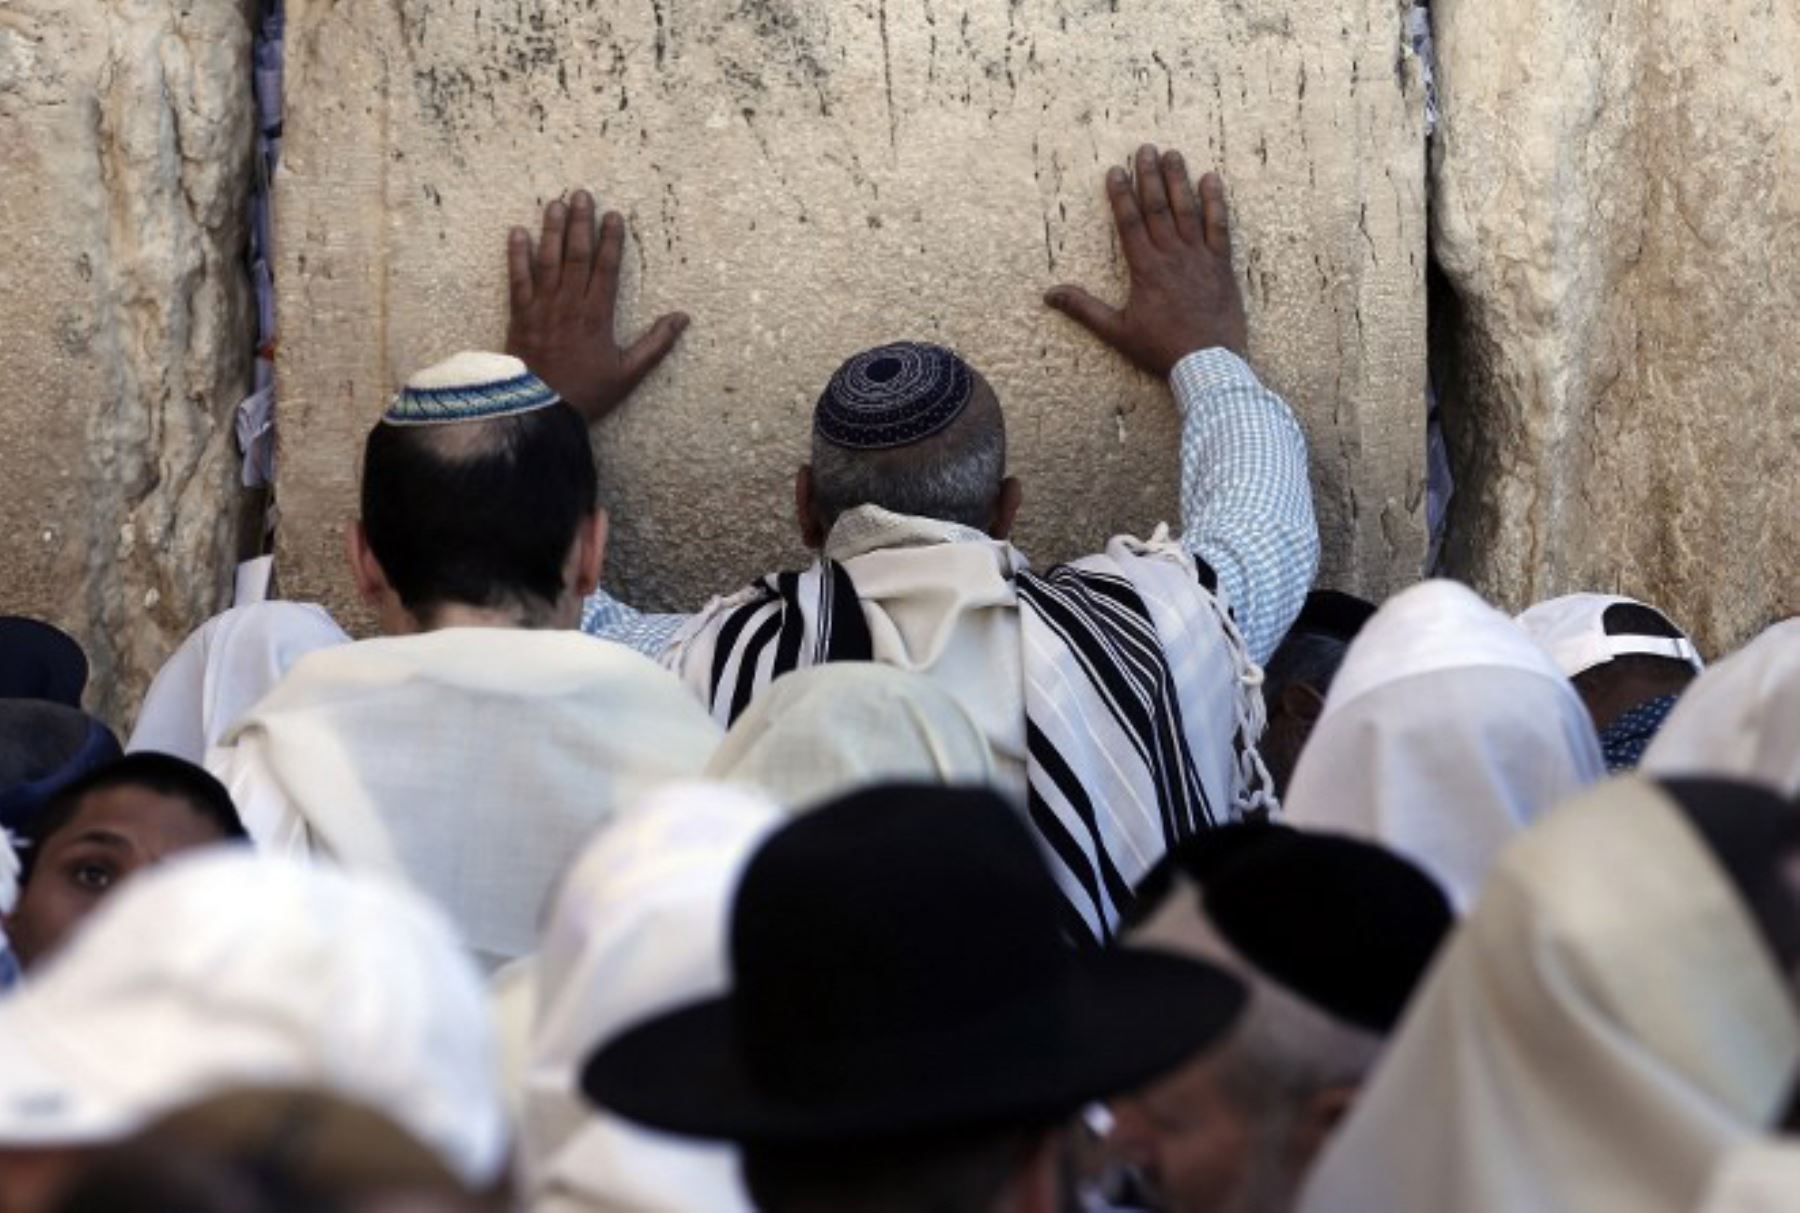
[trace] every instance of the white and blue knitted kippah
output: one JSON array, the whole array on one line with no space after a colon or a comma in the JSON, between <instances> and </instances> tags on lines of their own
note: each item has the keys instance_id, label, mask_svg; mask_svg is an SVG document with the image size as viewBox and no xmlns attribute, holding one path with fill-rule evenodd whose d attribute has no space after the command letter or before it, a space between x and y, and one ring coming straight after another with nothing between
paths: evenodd
<instances>
[{"instance_id":1,"label":"white and blue knitted kippah","mask_svg":"<svg viewBox=\"0 0 1800 1213\"><path fill-rule=\"evenodd\" d=\"M463 352L418 373L400 390L382 419L389 425L433 425L486 420L522 414L557 405L562 399L518 359L493 353Z\"/></svg>"},{"instance_id":2,"label":"white and blue knitted kippah","mask_svg":"<svg viewBox=\"0 0 1800 1213\"><path fill-rule=\"evenodd\" d=\"M814 422L817 433L835 446L856 450L892 449L925 439L947 428L970 403L976 380L973 370L954 352L942 346L917 343L895 343L866 351L850 359L836 372L816 406Z\"/></svg>"}]
</instances>

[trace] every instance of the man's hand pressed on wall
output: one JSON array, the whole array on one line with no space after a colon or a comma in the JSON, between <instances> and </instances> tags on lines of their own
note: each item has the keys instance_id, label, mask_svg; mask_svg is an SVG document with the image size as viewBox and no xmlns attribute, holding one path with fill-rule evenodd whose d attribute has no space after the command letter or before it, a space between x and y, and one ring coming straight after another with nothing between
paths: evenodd
<instances>
[{"instance_id":1,"label":"man's hand pressed on wall","mask_svg":"<svg viewBox=\"0 0 1800 1213\"><path fill-rule=\"evenodd\" d=\"M1204 176L1196 193L1181 153L1145 145L1137 152L1135 180L1117 167L1108 172L1106 185L1129 274L1129 296L1122 310L1103 303L1077 285L1057 286L1046 295L1046 303L1070 316L1144 371L1166 378L1183 356L1205 348L1224 348L1242 356L1247 348L1247 322L1241 292L1232 267L1229 224L1222 178L1212 172Z\"/></svg>"},{"instance_id":2,"label":"man's hand pressed on wall","mask_svg":"<svg viewBox=\"0 0 1800 1213\"><path fill-rule=\"evenodd\" d=\"M647 333L625 349L616 340L616 309L624 239L624 219L608 211L596 231L594 198L586 191L577 191L568 204L553 200L544 211L541 235L535 246L527 229L513 228L508 241L510 300L507 348L593 424L608 415L663 361L689 323L687 315L675 312L658 318Z\"/></svg>"}]
</instances>

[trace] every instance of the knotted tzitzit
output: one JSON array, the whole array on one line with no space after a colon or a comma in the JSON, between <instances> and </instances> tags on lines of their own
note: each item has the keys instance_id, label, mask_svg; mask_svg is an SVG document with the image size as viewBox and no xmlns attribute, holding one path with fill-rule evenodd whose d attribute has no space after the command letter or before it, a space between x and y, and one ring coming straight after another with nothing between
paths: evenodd
<instances>
[{"instance_id":1,"label":"knotted tzitzit","mask_svg":"<svg viewBox=\"0 0 1800 1213\"><path fill-rule=\"evenodd\" d=\"M1219 620L1232 657L1238 687L1234 696L1237 733L1234 746L1240 785L1234 804L1236 819L1258 812L1272 815L1279 812L1280 804L1273 790L1274 783L1256 743L1266 727L1267 711L1261 691L1265 681L1265 671L1252 660L1236 621L1216 596L1209 594L1206 598Z\"/></svg>"},{"instance_id":2,"label":"knotted tzitzit","mask_svg":"<svg viewBox=\"0 0 1800 1213\"><path fill-rule=\"evenodd\" d=\"M964 411L974 393L975 373L957 354L942 346L916 343L895 343L863 352L850 359L833 376L815 409L815 430L832 445L854 450L870 451L897 448L925 439L945 429Z\"/></svg>"}]
</instances>

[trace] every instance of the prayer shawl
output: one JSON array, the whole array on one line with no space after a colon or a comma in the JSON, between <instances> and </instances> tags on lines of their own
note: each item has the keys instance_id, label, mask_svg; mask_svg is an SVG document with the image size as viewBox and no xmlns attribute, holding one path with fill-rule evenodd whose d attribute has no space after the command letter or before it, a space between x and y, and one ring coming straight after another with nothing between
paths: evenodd
<instances>
[{"instance_id":1,"label":"prayer shawl","mask_svg":"<svg viewBox=\"0 0 1800 1213\"><path fill-rule=\"evenodd\" d=\"M222 739L233 724L284 678L293 665L307 653L351 642L328 613L318 606L284 601L269 601L225 611L194 632L158 672L145 697L126 752L157 751L202 764L209 749Z\"/></svg>"},{"instance_id":2,"label":"prayer shawl","mask_svg":"<svg viewBox=\"0 0 1800 1213\"><path fill-rule=\"evenodd\" d=\"M19 977L19 968L4 930L4 917L15 908L19 892L18 881L21 865L9 833L0 828L0 994L17 984Z\"/></svg>"},{"instance_id":3,"label":"prayer shawl","mask_svg":"<svg viewBox=\"0 0 1800 1213\"><path fill-rule=\"evenodd\" d=\"M1139 881L1172 845L1196 832L1273 805L1254 742L1263 727L1260 677L1206 567L1160 529L1150 541L1116 538L1104 553L1035 574L1017 549L963 527L861 507L839 519L821 560L805 572L777 574L711 606L686 626L665 658L723 725L731 725L775 680L796 669L832 662L870 660L927 675L961 704L987 734L1006 789L1024 806L1071 912L1065 926L1074 940L1110 941Z\"/></svg>"},{"instance_id":4,"label":"prayer shawl","mask_svg":"<svg viewBox=\"0 0 1800 1213\"><path fill-rule=\"evenodd\" d=\"M310 654L237 725L207 763L232 792L251 837L266 850L325 854L352 868L402 874L447 909L466 942L489 969L533 950L550 887L591 834L617 811L669 781L699 775L721 735L667 671L628 649L570 632L460 628L349 644Z\"/></svg>"},{"instance_id":5,"label":"prayer shawl","mask_svg":"<svg viewBox=\"0 0 1800 1213\"><path fill-rule=\"evenodd\" d=\"M1285 804L1289 824L1377 841L1416 863L1437 879L1459 913L1468 910L1496 856L1516 834L1558 803L1606 776L1593 722L1569 681L1519 626L1460 583L1433 580L1394 596L1372 618L1350 648L1299 762Z\"/></svg>"},{"instance_id":6,"label":"prayer shawl","mask_svg":"<svg viewBox=\"0 0 1800 1213\"><path fill-rule=\"evenodd\" d=\"M1440 954L1375 1075L1326 1149L1299 1206L1305 1213L1691 1213L1728 1150L1769 1129L1784 1107L1800 1057L1800 1025L1786 981L1736 888L1676 803L1648 782L1622 778L1553 813L1507 849L1476 905Z\"/></svg>"},{"instance_id":7,"label":"prayer shawl","mask_svg":"<svg viewBox=\"0 0 1800 1213\"><path fill-rule=\"evenodd\" d=\"M1791 1213L1800 1194L1800 1143L1790 1138L1766 1138L1741 1147L1734 1151L1719 1168L1699 1213Z\"/></svg>"},{"instance_id":8,"label":"prayer shawl","mask_svg":"<svg viewBox=\"0 0 1800 1213\"><path fill-rule=\"evenodd\" d=\"M1800 795L1800 617L1770 627L1743 649L1712 667L1689 686L1644 755L1642 770L1661 776L1708 776L1738 779L1766 785L1789 797Z\"/></svg>"}]
</instances>

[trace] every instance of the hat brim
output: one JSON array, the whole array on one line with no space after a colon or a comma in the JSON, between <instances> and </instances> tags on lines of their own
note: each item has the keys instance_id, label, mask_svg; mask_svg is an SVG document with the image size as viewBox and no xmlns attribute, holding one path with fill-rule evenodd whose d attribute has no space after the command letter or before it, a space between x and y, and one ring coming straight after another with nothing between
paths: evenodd
<instances>
[{"instance_id":1,"label":"hat brim","mask_svg":"<svg viewBox=\"0 0 1800 1213\"><path fill-rule=\"evenodd\" d=\"M1022 1032L1016 1056L988 1056L978 1068L921 1055L916 1065L929 1075L935 1061L944 1072L893 1093L862 1087L833 1099L799 1102L772 1096L755 1082L735 1041L734 1017L729 997L702 1002L648 1022L601 1048L584 1067L581 1086L591 1102L635 1122L676 1135L775 1146L855 1142L1023 1122L1071 1114L1086 1102L1137 1088L1189 1059L1228 1033L1247 1003L1247 991L1235 978L1208 965L1157 952L1129 950L1082 957L1063 991L1059 1034L1053 1041Z\"/></svg>"}]
</instances>

